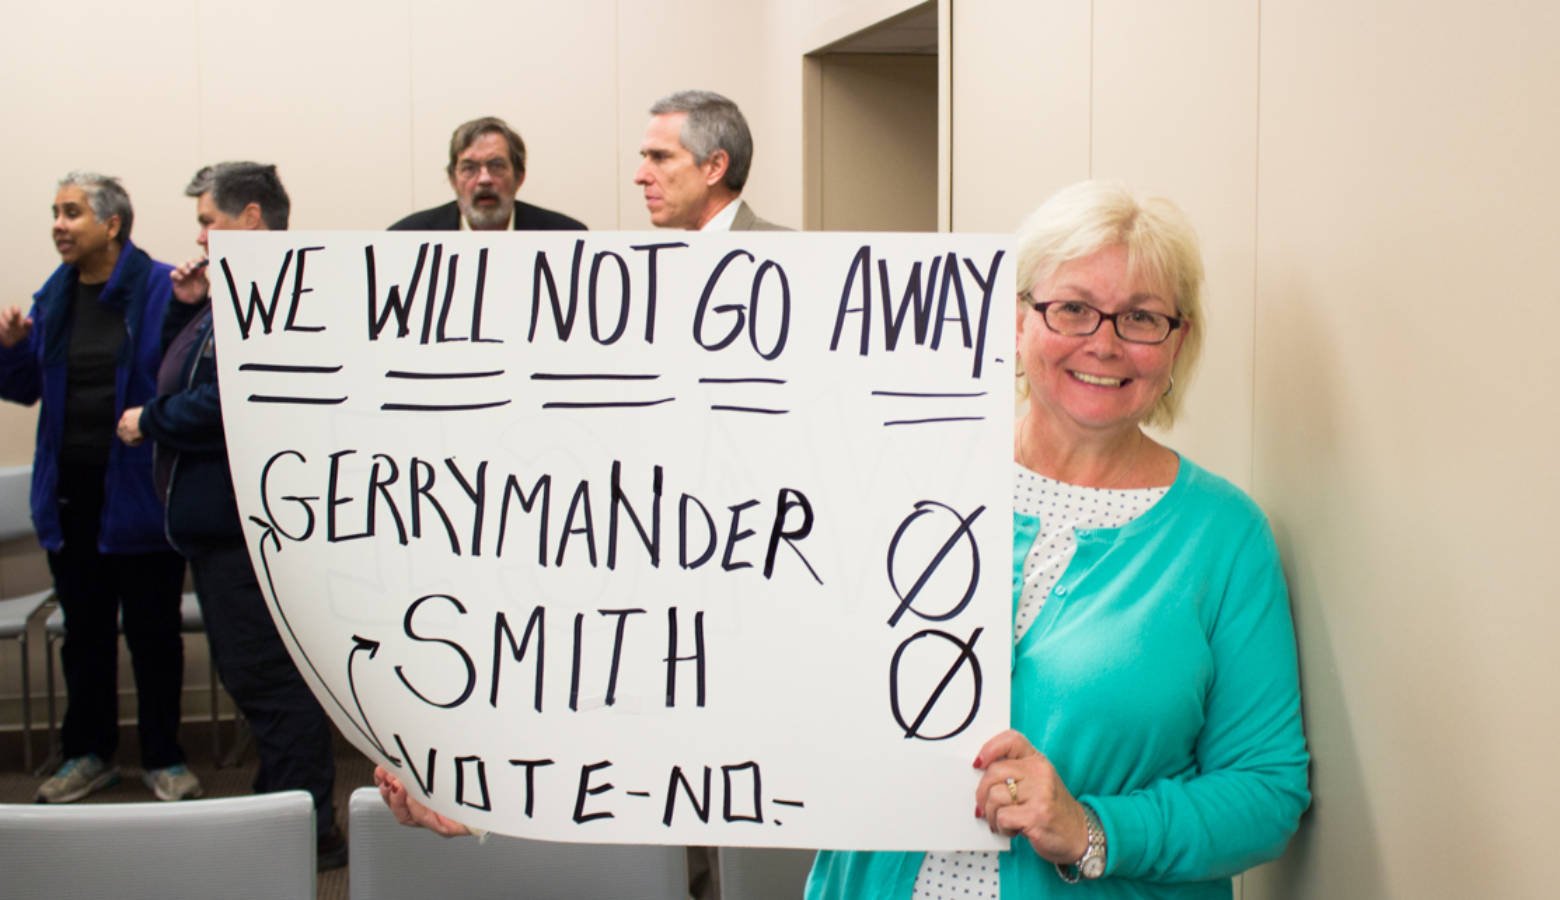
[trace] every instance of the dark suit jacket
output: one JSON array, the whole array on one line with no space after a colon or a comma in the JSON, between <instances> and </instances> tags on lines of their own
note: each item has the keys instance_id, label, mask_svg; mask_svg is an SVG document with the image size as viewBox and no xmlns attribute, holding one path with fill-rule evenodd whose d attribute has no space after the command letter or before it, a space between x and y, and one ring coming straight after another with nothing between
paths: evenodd
<instances>
[{"instance_id":1,"label":"dark suit jacket","mask_svg":"<svg viewBox=\"0 0 1560 900\"><path fill-rule=\"evenodd\" d=\"M516 200L514 209L513 230L586 230L586 225L566 215ZM411 214L390 226L388 230L456 231L460 229L460 214L458 205L454 200L446 204Z\"/></svg>"}]
</instances>

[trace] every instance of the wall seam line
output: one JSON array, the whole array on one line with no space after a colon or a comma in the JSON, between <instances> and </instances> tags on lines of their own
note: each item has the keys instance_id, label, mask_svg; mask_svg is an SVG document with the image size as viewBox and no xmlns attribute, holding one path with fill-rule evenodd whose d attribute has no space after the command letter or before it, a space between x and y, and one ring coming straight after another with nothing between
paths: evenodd
<instances>
[{"instance_id":1,"label":"wall seam line","mask_svg":"<svg viewBox=\"0 0 1560 900\"><path fill-rule=\"evenodd\" d=\"M408 166L409 170L408 195L406 209L417 209L415 189L417 165L416 158L416 131L415 70L417 54L413 51L416 45L413 0L406 0L406 11L408 63L407 68L408 134Z\"/></svg>"},{"instance_id":2,"label":"wall seam line","mask_svg":"<svg viewBox=\"0 0 1560 900\"><path fill-rule=\"evenodd\" d=\"M203 160L210 154L205 144L204 88L204 72L202 61L201 49L204 45L201 39L201 0L194 2L194 46L197 143L200 154L196 161L197 168L206 164Z\"/></svg>"},{"instance_id":3,"label":"wall seam line","mask_svg":"<svg viewBox=\"0 0 1560 900\"><path fill-rule=\"evenodd\" d=\"M1256 493L1257 390L1259 365L1259 320L1261 309L1259 293L1261 256L1260 245L1262 95L1262 1L1258 0L1256 7L1256 20L1254 124L1254 153L1252 219L1252 316L1250 342L1252 350L1251 376L1248 394L1248 483Z\"/></svg>"},{"instance_id":4,"label":"wall seam line","mask_svg":"<svg viewBox=\"0 0 1560 900\"><path fill-rule=\"evenodd\" d=\"M1095 168L1094 148L1095 104L1095 71L1097 55L1095 21L1095 1L1091 0L1089 8L1089 30L1090 34L1088 68L1088 111L1087 134L1087 175L1090 179L1094 178Z\"/></svg>"},{"instance_id":5,"label":"wall seam line","mask_svg":"<svg viewBox=\"0 0 1560 900\"><path fill-rule=\"evenodd\" d=\"M617 184L616 164L616 152L622 152L623 144L621 135L623 92L621 69L621 16L622 0L618 0L614 4L612 46L614 98L614 138L613 171L608 175L612 183ZM623 231L623 191L619 189L614 191L615 225L616 230Z\"/></svg>"}]
</instances>

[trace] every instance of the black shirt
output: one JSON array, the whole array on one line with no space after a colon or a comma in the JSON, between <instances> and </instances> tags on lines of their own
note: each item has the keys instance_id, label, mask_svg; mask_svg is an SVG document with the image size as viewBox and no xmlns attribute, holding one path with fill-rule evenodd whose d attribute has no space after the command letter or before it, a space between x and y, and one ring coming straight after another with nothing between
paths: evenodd
<instances>
[{"instance_id":1,"label":"black shirt","mask_svg":"<svg viewBox=\"0 0 1560 900\"><path fill-rule=\"evenodd\" d=\"M100 465L106 464L116 428L116 370L126 337L123 311L98 301L105 285L78 283L68 317L70 332L68 347L63 436L60 453L61 463Z\"/></svg>"}]
</instances>

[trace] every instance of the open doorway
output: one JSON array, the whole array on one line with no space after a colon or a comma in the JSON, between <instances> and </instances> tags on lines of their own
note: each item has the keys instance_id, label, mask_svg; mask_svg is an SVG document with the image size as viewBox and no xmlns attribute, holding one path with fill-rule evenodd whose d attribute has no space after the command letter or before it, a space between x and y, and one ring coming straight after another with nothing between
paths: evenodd
<instances>
[{"instance_id":1,"label":"open doorway","mask_svg":"<svg viewBox=\"0 0 1560 900\"><path fill-rule=\"evenodd\" d=\"M804 58L804 132L807 151L804 161L804 222L808 230L905 231L937 231L939 226L939 17L937 0L928 0L811 52Z\"/></svg>"}]
</instances>

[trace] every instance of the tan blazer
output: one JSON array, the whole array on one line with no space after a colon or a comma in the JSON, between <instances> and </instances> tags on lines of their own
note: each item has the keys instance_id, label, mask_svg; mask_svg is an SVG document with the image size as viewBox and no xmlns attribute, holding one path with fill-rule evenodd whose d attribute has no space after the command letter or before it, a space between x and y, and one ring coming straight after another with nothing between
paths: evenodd
<instances>
[{"instance_id":1,"label":"tan blazer","mask_svg":"<svg viewBox=\"0 0 1560 900\"><path fill-rule=\"evenodd\" d=\"M739 198L737 202L741 204L732 222L731 230L758 230L791 231L790 229L757 217L751 206Z\"/></svg>"}]
</instances>

